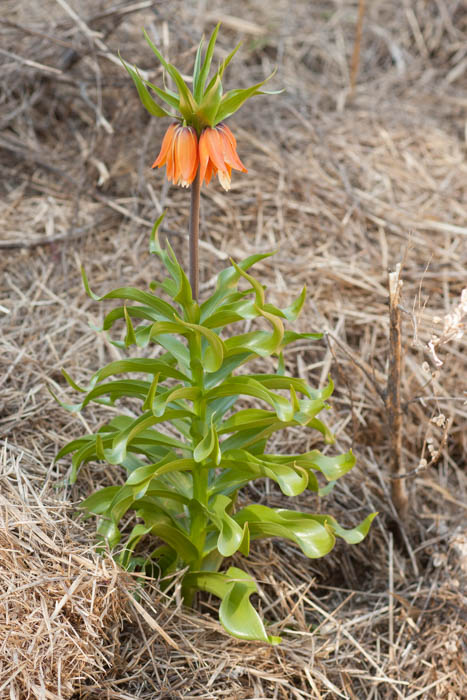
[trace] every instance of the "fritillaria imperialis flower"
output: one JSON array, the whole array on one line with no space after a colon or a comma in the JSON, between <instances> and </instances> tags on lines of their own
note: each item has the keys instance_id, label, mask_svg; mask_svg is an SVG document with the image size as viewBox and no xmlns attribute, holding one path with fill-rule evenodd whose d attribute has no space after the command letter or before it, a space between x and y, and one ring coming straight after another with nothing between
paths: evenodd
<instances>
[{"instance_id":1,"label":"fritillaria imperialis flower","mask_svg":"<svg viewBox=\"0 0 467 700\"><path fill-rule=\"evenodd\" d=\"M163 140L160 152L152 166L152 168L166 166L167 178L175 184L184 187L189 187L195 178L198 168L199 163L198 146L198 139L196 131L192 126L184 126L178 123L174 123L169 126Z\"/></svg>"},{"instance_id":2,"label":"fritillaria imperialis flower","mask_svg":"<svg viewBox=\"0 0 467 700\"><path fill-rule=\"evenodd\" d=\"M219 26L219 23L211 34L203 56L204 38L200 43L196 52L191 86L187 85L183 77L174 65L166 60L144 30L145 39L165 71L175 84L177 92L159 87L148 81L137 68L133 67L121 58L123 65L133 80L143 105L153 117L180 119L170 126L165 136L160 153L152 167L167 166L167 177L175 184L187 187L194 181L199 165L201 179L208 183L215 173L224 189L230 189L231 169L247 172L236 151L236 140L229 128L225 125L225 120L232 116L247 100L257 95L274 94L263 89L274 73L252 86L240 89L223 90L222 80L225 70L237 52L240 43L222 61L210 79L210 73ZM159 101L154 100L154 94Z\"/></svg>"},{"instance_id":3,"label":"fritillaria imperialis flower","mask_svg":"<svg viewBox=\"0 0 467 700\"><path fill-rule=\"evenodd\" d=\"M200 179L208 184L213 174L217 174L221 185L226 190L230 190L231 176L231 170L235 169L243 172L247 172L236 151L236 140L232 132L224 123L221 122L212 128L208 127L202 131L199 142Z\"/></svg>"}]
</instances>

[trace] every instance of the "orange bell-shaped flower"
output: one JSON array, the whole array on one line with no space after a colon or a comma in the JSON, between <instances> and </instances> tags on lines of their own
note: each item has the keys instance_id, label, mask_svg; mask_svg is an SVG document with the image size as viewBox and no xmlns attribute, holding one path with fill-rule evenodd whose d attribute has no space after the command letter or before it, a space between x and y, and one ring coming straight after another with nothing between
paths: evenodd
<instances>
[{"instance_id":1,"label":"orange bell-shaped flower","mask_svg":"<svg viewBox=\"0 0 467 700\"><path fill-rule=\"evenodd\" d=\"M247 172L236 151L236 140L232 132L224 123L221 122L212 128L208 127L204 129L200 136L199 145L200 175L201 182L204 181L208 184L213 174L217 174L221 185L225 190L229 190L231 185L231 170L235 169L243 172Z\"/></svg>"},{"instance_id":2,"label":"orange bell-shaped flower","mask_svg":"<svg viewBox=\"0 0 467 700\"><path fill-rule=\"evenodd\" d=\"M175 184L184 187L189 187L195 178L198 168L199 163L198 146L198 139L196 131L192 126L184 126L178 123L174 123L169 126L163 140L160 153L153 164L152 168L166 166L167 178Z\"/></svg>"}]
</instances>

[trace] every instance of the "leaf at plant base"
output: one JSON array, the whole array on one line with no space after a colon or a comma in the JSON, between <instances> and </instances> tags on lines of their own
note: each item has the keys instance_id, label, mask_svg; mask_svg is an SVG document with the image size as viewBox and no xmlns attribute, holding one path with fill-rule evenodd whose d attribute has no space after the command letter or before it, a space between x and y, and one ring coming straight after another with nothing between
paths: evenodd
<instances>
[{"instance_id":1,"label":"leaf at plant base","mask_svg":"<svg viewBox=\"0 0 467 700\"><path fill-rule=\"evenodd\" d=\"M150 509L142 509L137 510L137 515L142 518L146 526L151 526L151 532L159 537L172 547L180 556L184 561L188 563L197 559L198 553L196 548L186 534L176 525L175 521L167 515Z\"/></svg>"},{"instance_id":2,"label":"leaf at plant base","mask_svg":"<svg viewBox=\"0 0 467 700\"><path fill-rule=\"evenodd\" d=\"M125 569L129 568L131 558L135 548L142 538L151 531L151 526L146 526L139 523L132 530L125 544L125 548L120 552L117 558L117 562Z\"/></svg>"},{"instance_id":3,"label":"leaf at plant base","mask_svg":"<svg viewBox=\"0 0 467 700\"><path fill-rule=\"evenodd\" d=\"M220 622L229 633L238 638L246 640L260 640L276 646L281 641L280 637L267 635L260 617L249 601L251 594L258 592L256 582L246 573L235 567L230 567L225 574L233 580L230 589L223 598L219 611Z\"/></svg>"},{"instance_id":4,"label":"leaf at plant base","mask_svg":"<svg viewBox=\"0 0 467 700\"><path fill-rule=\"evenodd\" d=\"M251 539L267 537L283 537L296 543L305 555L311 558L319 558L330 552L335 545L335 537L330 527L324 522L322 523L313 516L295 511L269 508L261 505L251 505L239 511L233 518L241 525L248 521Z\"/></svg>"},{"instance_id":5,"label":"leaf at plant base","mask_svg":"<svg viewBox=\"0 0 467 700\"><path fill-rule=\"evenodd\" d=\"M280 643L280 638L268 635L258 614L251 604L249 597L257 591L257 584L248 574L235 567L230 567L226 573L210 572L193 572L186 575L184 581L185 588L192 588L206 591L218 597L222 600L219 612L219 620L229 634L243 640L262 641L274 645Z\"/></svg>"},{"instance_id":6,"label":"leaf at plant base","mask_svg":"<svg viewBox=\"0 0 467 700\"><path fill-rule=\"evenodd\" d=\"M80 508L83 508L94 514L102 514L106 512L117 494L120 490L122 486L110 486L99 490L87 498L80 504Z\"/></svg>"},{"instance_id":7,"label":"leaf at plant base","mask_svg":"<svg viewBox=\"0 0 467 700\"><path fill-rule=\"evenodd\" d=\"M97 529L97 533L100 537L107 542L110 548L115 547L119 542L121 538L121 534L117 526L113 520L106 518L102 518Z\"/></svg>"}]
</instances>

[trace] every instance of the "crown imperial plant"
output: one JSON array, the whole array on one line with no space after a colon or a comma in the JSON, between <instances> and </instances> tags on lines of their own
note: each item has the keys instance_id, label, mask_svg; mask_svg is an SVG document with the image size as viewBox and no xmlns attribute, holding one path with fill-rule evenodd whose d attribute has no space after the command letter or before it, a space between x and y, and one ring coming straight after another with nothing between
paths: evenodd
<instances>
[{"instance_id":1,"label":"crown imperial plant","mask_svg":"<svg viewBox=\"0 0 467 700\"><path fill-rule=\"evenodd\" d=\"M248 98L261 93L265 80L251 87L223 92L221 79L238 46L228 55L208 82L217 33L216 26L203 57L203 41L196 52L192 93L173 64L167 63L145 33L146 39L179 92L164 90L143 79L138 70L122 62L134 81L143 105L153 115L172 119L153 167L166 166L167 177L173 184L191 188L190 251L190 281L169 244L161 245L158 232L163 216L156 221L150 239L150 251L161 260L168 276L146 291L124 286L100 297L92 292L83 269L85 291L96 301L115 299L124 301L105 316L102 329L106 332L123 320L125 331L123 339L112 342L122 349L122 357L94 373L86 387L79 387L64 370L69 385L83 396L78 404L62 404L70 411L82 411L90 401L113 407L110 418L96 432L74 439L61 449L56 459L72 454L71 481L75 481L83 464L99 460L120 471L122 479L90 495L81 506L98 517L98 535L117 551L116 558L123 567L159 576L162 584L174 571L183 570L182 591L186 604L191 604L197 590L206 591L220 598L219 620L227 631L238 638L277 644L281 639L269 633L249 598L258 589L253 577L234 565L223 570L223 561L238 552L247 557L251 541L272 536L288 539L309 558L323 557L333 549L337 536L354 545L365 537L375 514L369 514L359 526L344 530L330 514L316 514L240 501L237 494L252 481L266 478L275 482L285 496L292 498L306 491L324 494L356 464L352 452L329 456L316 449L300 454L278 454L268 451L268 440L277 432L295 426L304 431L318 431L326 444L333 444L333 436L320 417L334 388L331 379L324 389L314 389L304 380L285 374L282 351L296 340L312 342L322 336L318 333L297 333L286 327L298 317L305 300L305 288L292 304L282 309L266 301L266 290L249 270L269 254L256 254L219 272L214 292L201 303L198 298L198 217L201 180L207 183L216 173L223 188L229 190L232 170L247 172L237 153L235 137L225 122ZM267 357L277 357L276 373L248 372L248 364ZM146 357L126 356L128 347L146 348ZM122 399L132 399L121 413L114 407ZM149 89L165 104L163 108L153 98ZM243 330L246 321L254 330ZM320 476L328 483L320 487Z\"/></svg>"}]
</instances>

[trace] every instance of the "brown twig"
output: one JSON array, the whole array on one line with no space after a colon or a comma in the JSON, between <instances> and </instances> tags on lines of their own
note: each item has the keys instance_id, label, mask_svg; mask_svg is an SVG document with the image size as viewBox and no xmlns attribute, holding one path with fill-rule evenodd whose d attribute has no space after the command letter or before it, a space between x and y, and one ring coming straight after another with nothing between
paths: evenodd
<instances>
[{"instance_id":1,"label":"brown twig","mask_svg":"<svg viewBox=\"0 0 467 700\"><path fill-rule=\"evenodd\" d=\"M366 6L365 0L359 0L357 21L356 26L355 38L353 52L351 61L350 82L350 95L353 96L355 89L360 59L360 50L361 44L363 23Z\"/></svg>"},{"instance_id":2,"label":"brown twig","mask_svg":"<svg viewBox=\"0 0 467 700\"><path fill-rule=\"evenodd\" d=\"M391 472L392 476L391 489L392 500L397 511L402 520L406 519L408 512L408 498L404 479L396 478L404 473L402 454L402 424L401 397L400 393L402 365L401 336L401 314L399 303L402 282L400 278L401 266L399 262L394 272L388 274L390 324L389 335L389 366L387 388L386 405L388 416L390 445L391 449Z\"/></svg>"}]
</instances>

